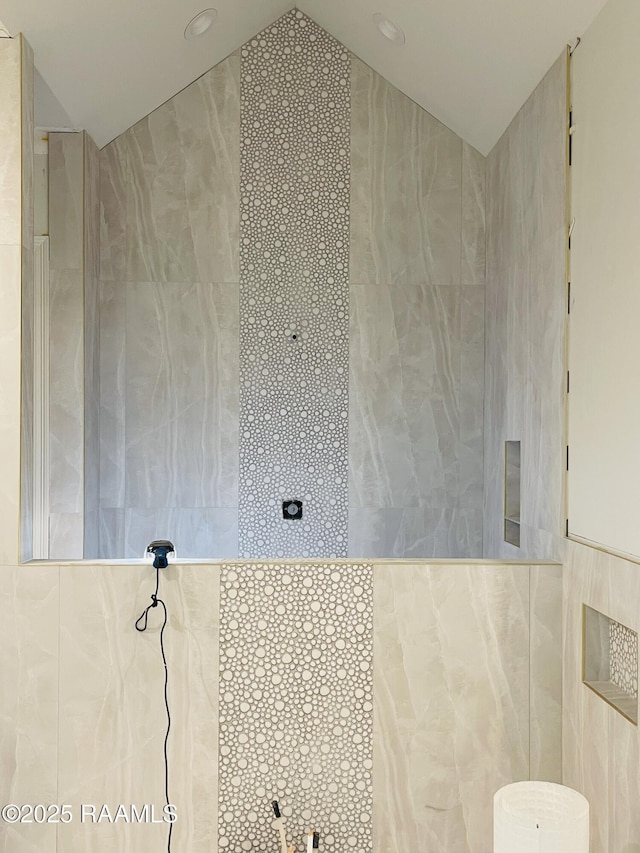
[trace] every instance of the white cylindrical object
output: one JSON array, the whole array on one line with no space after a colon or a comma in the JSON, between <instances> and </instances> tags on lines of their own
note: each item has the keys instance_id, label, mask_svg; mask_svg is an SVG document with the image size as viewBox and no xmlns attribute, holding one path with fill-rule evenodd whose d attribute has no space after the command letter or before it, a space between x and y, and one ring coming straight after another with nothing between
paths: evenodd
<instances>
[{"instance_id":1,"label":"white cylindrical object","mask_svg":"<svg viewBox=\"0 0 640 853\"><path fill-rule=\"evenodd\" d=\"M494 853L589 853L589 804L585 797L577 791L559 784L535 781L528 781L510 784L500 789L494 796Z\"/></svg>"}]
</instances>

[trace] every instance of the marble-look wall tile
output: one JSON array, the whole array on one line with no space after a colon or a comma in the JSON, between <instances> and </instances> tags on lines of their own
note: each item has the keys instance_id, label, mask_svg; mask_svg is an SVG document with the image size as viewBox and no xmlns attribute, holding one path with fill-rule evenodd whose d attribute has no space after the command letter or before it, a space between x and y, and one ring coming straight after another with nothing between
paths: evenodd
<instances>
[{"instance_id":1,"label":"marble-look wall tile","mask_svg":"<svg viewBox=\"0 0 640 853\"><path fill-rule=\"evenodd\" d=\"M531 565L530 573L530 779L562 783L562 565Z\"/></svg>"},{"instance_id":2,"label":"marble-look wall tile","mask_svg":"<svg viewBox=\"0 0 640 853\"><path fill-rule=\"evenodd\" d=\"M380 286L375 288L351 285L350 426L350 556L390 556L414 558L431 556L476 557L482 547L483 419L484 291L482 287Z\"/></svg>"},{"instance_id":3,"label":"marble-look wall tile","mask_svg":"<svg viewBox=\"0 0 640 853\"><path fill-rule=\"evenodd\" d=\"M100 259L100 520L101 556L138 556L141 539L146 546L153 508L157 508L156 521L162 527L169 526L184 544L180 555L191 554L194 543L205 549L195 556L237 556L237 525L228 518L238 502L238 364L239 54L234 54L100 151L101 250Z\"/></svg>"},{"instance_id":4,"label":"marble-look wall tile","mask_svg":"<svg viewBox=\"0 0 640 853\"><path fill-rule=\"evenodd\" d=\"M486 260L485 244L486 158L467 143L463 141L462 152L462 238L461 242L462 256L461 285L484 285Z\"/></svg>"},{"instance_id":5,"label":"marble-look wall tile","mask_svg":"<svg viewBox=\"0 0 640 853\"><path fill-rule=\"evenodd\" d=\"M87 421L87 365L93 370L93 359L87 360L86 343L94 344L93 329L86 324L94 316L94 293L85 260L90 261L89 236L95 241L85 190L85 135L81 133L50 133L49 138L50 299L50 473L49 494L51 518L49 552L51 559L83 558L83 535L78 538L78 524L83 525L85 495L86 451L96 448L90 443L85 447ZM68 542L64 540L65 531L69 536ZM90 228L85 235L85 224Z\"/></svg>"},{"instance_id":6,"label":"marble-look wall tile","mask_svg":"<svg viewBox=\"0 0 640 853\"><path fill-rule=\"evenodd\" d=\"M33 535L34 469L33 446L34 416L33 406L34 394L34 140L34 69L33 52L28 42L21 36L21 95L22 137L21 141L22 157L22 199L21 204L22 226L22 307L21 356L21 441L20 560L27 561L33 558Z\"/></svg>"},{"instance_id":7,"label":"marble-look wall tile","mask_svg":"<svg viewBox=\"0 0 640 853\"><path fill-rule=\"evenodd\" d=\"M84 189L83 194L84 216L84 258L83 262L84 286L84 495L85 530L84 539L84 559L98 558L99 553L98 511L100 496L100 391L99 358L100 354L99 331L99 288L100 188L99 151L90 136L86 132L83 136L84 148Z\"/></svg>"},{"instance_id":8,"label":"marble-look wall tile","mask_svg":"<svg viewBox=\"0 0 640 853\"><path fill-rule=\"evenodd\" d=\"M126 417L125 406L126 380L126 308L127 288L119 282L100 281L99 324L99 368L100 420L99 430L100 452L100 506L105 509L124 508L126 475L125 466Z\"/></svg>"},{"instance_id":9,"label":"marble-look wall tile","mask_svg":"<svg viewBox=\"0 0 640 853\"><path fill-rule=\"evenodd\" d=\"M121 135L99 151L100 165L100 280L123 282L126 278L127 205L127 193L130 189L130 177L127 156L127 135Z\"/></svg>"},{"instance_id":10,"label":"marble-look wall tile","mask_svg":"<svg viewBox=\"0 0 640 853\"><path fill-rule=\"evenodd\" d=\"M58 598L59 575L57 567L23 566L13 567L3 566L0 570L0 606L3 617L0 621L0 645L2 649L0 705L0 802L22 804L57 803L58 655ZM5 853L56 853L56 826L52 824L12 824L2 821L0 825L0 850Z\"/></svg>"},{"instance_id":11,"label":"marble-look wall tile","mask_svg":"<svg viewBox=\"0 0 640 853\"><path fill-rule=\"evenodd\" d=\"M32 417L28 407L21 426L21 398L29 394L30 385L28 380L21 386L22 333L25 333L25 371L32 365L31 319L26 304L24 315L22 303L22 284L26 284L25 296L27 300L33 289L32 181L33 112L32 55L27 40L20 36L14 39L0 39L0 270L0 302L2 306L3 329L0 335L0 447L3 457L3 472L0 492L0 565L15 565L20 558L21 544L25 558L30 557L30 520L31 494L28 480L24 481L25 491L21 497L21 473L29 478L30 458L28 443ZM25 443L24 466L21 470L21 439ZM27 515L22 523L20 510L21 498Z\"/></svg>"},{"instance_id":12,"label":"marble-look wall tile","mask_svg":"<svg viewBox=\"0 0 640 853\"><path fill-rule=\"evenodd\" d=\"M23 227L21 209L22 202L21 181L22 158L21 95L22 56L21 39L2 39L0 43L0 65L2 69L0 76L0 103L3 107L0 111L0 137L2 141L2 152L0 172L0 246L21 244Z\"/></svg>"},{"instance_id":13,"label":"marble-look wall tile","mask_svg":"<svg viewBox=\"0 0 640 853\"><path fill-rule=\"evenodd\" d=\"M379 558L419 559L438 558L443 554L454 555L459 558L472 558L482 550L482 510L478 507L474 509L418 508L350 508L349 543L349 556L366 559Z\"/></svg>"},{"instance_id":14,"label":"marble-look wall tile","mask_svg":"<svg viewBox=\"0 0 640 853\"><path fill-rule=\"evenodd\" d=\"M350 278L354 284L406 284L459 285L461 269L461 220L462 140L363 63L354 58L351 75L352 96L351 219Z\"/></svg>"},{"instance_id":15,"label":"marble-look wall tile","mask_svg":"<svg viewBox=\"0 0 640 853\"><path fill-rule=\"evenodd\" d=\"M16 413L20 411L21 394L20 381L21 274L22 254L21 245L0 245L0 302L3 314L3 326L0 332L0 450L3 460L0 488L0 565L15 565L19 558L20 477L20 428ZM0 52L0 68L2 68L2 56Z\"/></svg>"},{"instance_id":16,"label":"marble-look wall tile","mask_svg":"<svg viewBox=\"0 0 640 853\"><path fill-rule=\"evenodd\" d=\"M479 509L483 503L484 469L483 455L484 451L484 380L485 316L485 288L479 284L460 287L460 380L459 403L459 448L458 453L459 475L459 498L461 507Z\"/></svg>"},{"instance_id":17,"label":"marble-look wall tile","mask_svg":"<svg viewBox=\"0 0 640 853\"><path fill-rule=\"evenodd\" d=\"M468 529L482 504L483 476L484 304L484 158L363 63L354 58L352 66L350 298L352 308L350 366L350 547L350 555L372 554L414 557L434 555L433 548L455 548L434 552L440 556L476 556L483 532Z\"/></svg>"},{"instance_id":18,"label":"marble-look wall tile","mask_svg":"<svg viewBox=\"0 0 640 853\"><path fill-rule=\"evenodd\" d=\"M154 572L149 566L80 566L61 569L60 656L60 717L59 742L58 796L79 814L80 803L155 805L157 815L164 805L164 773L163 750L166 722L163 693L164 673L159 646L160 608L150 613L148 632L140 634L133 626L139 614L148 605L155 586ZM168 696L173 723L169 739L169 793L179 815L173 831L172 847L202 853L215 849L217 822L218 613L219 575L217 567L171 566L162 573L160 591L170 617L164 636L169 676ZM106 849L150 853L167 844L167 826L162 824L94 824L77 821L58 827L58 848L69 852L100 853Z\"/></svg>"},{"instance_id":19,"label":"marble-look wall tile","mask_svg":"<svg viewBox=\"0 0 640 853\"><path fill-rule=\"evenodd\" d=\"M216 559L227 559L236 557L238 552L238 512L236 507L224 508L201 507L195 508L178 508L135 508L126 510L124 518L124 543L119 555L125 558L139 558L144 554L146 546L154 540L169 539L176 547L178 556L182 559L202 558L204 554Z\"/></svg>"},{"instance_id":20,"label":"marble-look wall tile","mask_svg":"<svg viewBox=\"0 0 640 853\"><path fill-rule=\"evenodd\" d=\"M50 266L52 270L83 270L83 217L84 203L83 199L84 177L84 135L80 133L49 133L49 224L50 246Z\"/></svg>"},{"instance_id":21,"label":"marble-look wall tile","mask_svg":"<svg viewBox=\"0 0 640 853\"><path fill-rule=\"evenodd\" d=\"M609 823L608 830L608 851L620 850L626 853L638 853L640 849L640 810L636 807L640 799L640 740L637 727L632 725L620 715L609 711L610 724L609 735L609 764L608 777L609 781L608 802Z\"/></svg>"},{"instance_id":22,"label":"marble-look wall tile","mask_svg":"<svg viewBox=\"0 0 640 853\"><path fill-rule=\"evenodd\" d=\"M50 426L50 508L52 513L67 512L81 512L83 507L84 480L84 336L83 331L84 311L82 270L52 270L50 274ZM57 558L56 552L50 552L53 559Z\"/></svg>"},{"instance_id":23,"label":"marble-look wall tile","mask_svg":"<svg viewBox=\"0 0 640 853\"><path fill-rule=\"evenodd\" d=\"M491 557L538 559L558 558L557 544L564 531L563 492L563 440L565 369L564 365L566 206L564 174L567 106L566 59L563 53L486 159L487 234L485 440L484 554ZM520 439L522 464L521 549L503 543L504 441Z\"/></svg>"},{"instance_id":24,"label":"marble-look wall tile","mask_svg":"<svg viewBox=\"0 0 640 853\"><path fill-rule=\"evenodd\" d=\"M238 281L239 173L239 56L234 54L211 70L125 133L124 140L128 162L126 253L126 279L133 281L183 282Z\"/></svg>"},{"instance_id":25,"label":"marble-look wall tile","mask_svg":"<svg viewBox=\"0 0 640 853\"><path fill-rule=\"evenodd\" d=\"M124 552L124 536L125 510L121 508L107 508L101 507L99 511L99 552L102 559L122 559ZM145 547L152 539L145 542ZM136 556L140 556L140 550Z\"/></svg>"},{"instance_id":26,"label":"marble-look wall tile","mask_svg":"<svg viewBox=\"0 0 640 853\"><path fill-rule=\"evenodd\" d=\"M392 851L423 849L461 853L491 850L492 841L492 799L495 791L505 783L529 778L529 566L486 565L376 565L374 573L374 848Z\"/></svg>"},{"instance_id":27,"label":"marble-look wall tile","mask_svg":"<svg viewBox=\"0 0 640 853\"><path fill-rule=\"evenodd\" d=\"M582 684L582 609L584 603L604 613L609 613L608 559L595 550L567 542L564 562L563 601L563 782L583 793L590 802L591 850L595 853L608 853L609 803L609 756L610 752L609 715L616 713L598 696Z\"/></svg>"},{"instance_id":28,"label":"marble-look wall tile","mask_svg":"<svg viewBox=\"0 0 640 853\"><path fill-rule=\"evenodd\" d=\"M168 284L130 282L125 285L127 294L126 321L126 504L127 508L178 507L237 507L238 389L238 291L235 285L204 283Z\"/></svg>"},{"instance_id":29,"label":"marble-look wall tile","mask_svg":"<svg viewBox=\"0 0 640 853\"><path fill-rule=\"evenodd\" d=\"M350 431L350 507L454 507L458 504L459 484L458 466L459 436L460 350L460 292L458 288L419 286L397 287L351 286Z\"/></svg>"},{"instance_id":30,"label":"marble-look wall tile","mask_svg":"<svg viewBox=\"0 0 640 853\"><path fill-rule=\"evenodd\" d=\"M51 512L49 516L49 553L55 556L55 560L82 560L84 555L84 539L85 519L83 510L75 512Z\"/></svg>"}]
</instances>

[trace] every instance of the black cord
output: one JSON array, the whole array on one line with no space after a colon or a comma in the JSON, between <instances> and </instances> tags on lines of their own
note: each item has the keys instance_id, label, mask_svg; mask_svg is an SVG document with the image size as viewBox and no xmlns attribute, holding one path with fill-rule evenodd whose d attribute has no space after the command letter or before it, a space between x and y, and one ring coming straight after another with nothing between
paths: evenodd
<instances>
[{"instance_id":1,"label":"black cord","mask_svg":"<svg viewBox=\"0 0 640 853\"><path fill-rule=\"evenodd\" d=\"M163 600L158 597L160 569L156 567L156 584L155 593L150 596L152 601L135 622L136 631L143 632L147 630L149 611L159 605L163 608L164 617L160 633L160 646L165 674L164 697L167 719L167 727L164 742L165 788L166 805L170 806L169 791L168 742L171 725L171 718L168 697L168 670L164 644L164 632L168 619L167 609ZM171 843L173 822L169 822L167 849L168 853L171 853ZM168 812L166 816L171 817ZM142 627L139 626L142 621Z\"/></svg>"}]
</instances>

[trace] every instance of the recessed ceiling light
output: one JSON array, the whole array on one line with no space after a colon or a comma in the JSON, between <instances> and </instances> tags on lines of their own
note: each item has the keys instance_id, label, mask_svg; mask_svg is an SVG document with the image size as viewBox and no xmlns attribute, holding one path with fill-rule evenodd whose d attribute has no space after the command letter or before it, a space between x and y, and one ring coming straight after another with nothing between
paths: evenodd
<instances>
[{"instance_id":1,"label":"recessed ceiling light","mask_svg":"<svg viewBox=\"0 0 640 853\"><path fill-rule=\"evenodd\" d=\"M187 25L184 32L184 38L188 40L192 40L202 35L210 29L217 17L217 10L213 8L209 8L202 11L192 18Z\"/></svg>"},{"instance_id":2,"label":"recessed ceiling light","mask_svg":"<svg viewBox=\"0 0 640 853\"><path fill-rule=\"evenodd\" d=\"M381 13L374 13L372 18L381 33L385 38L398 45L404 45L406 41L405 32L396 24Z\"/></svg>"}]
</instances>

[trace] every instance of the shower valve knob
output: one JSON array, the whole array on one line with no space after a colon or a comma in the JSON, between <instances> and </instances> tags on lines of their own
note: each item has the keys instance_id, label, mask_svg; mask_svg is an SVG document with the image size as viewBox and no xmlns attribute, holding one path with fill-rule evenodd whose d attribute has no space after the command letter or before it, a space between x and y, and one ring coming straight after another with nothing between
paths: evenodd
<instances>
[{"instance_id":1,"label":"shower valve knob","mask_svg":"<svg viewBox=\"0 0 640 853\"><path fill-rule=\"evenodd\" d=\"M175 554L175 549L173 544L167 540L155 540L148 545L146 549L146 555L151 554L154 556L153 565L155 569L167 568L168 564L168 554Z\"/></svg>"}]
</instances>

